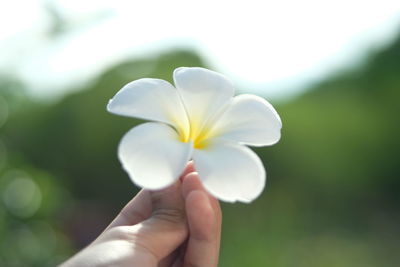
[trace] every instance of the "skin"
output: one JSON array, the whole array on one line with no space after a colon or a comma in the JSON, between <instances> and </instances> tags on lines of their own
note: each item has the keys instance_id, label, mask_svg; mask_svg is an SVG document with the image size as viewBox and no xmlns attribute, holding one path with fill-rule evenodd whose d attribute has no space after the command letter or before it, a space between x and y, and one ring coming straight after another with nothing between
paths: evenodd
<instances>
[{"instance_id":1,"label":"skin","mask_svg":"<svg viewBox=\"0 0 400 267\"><path fill-rule=\"evenodd\" d=\"M179 180L171 186L165 189L157 191L142 190L127 204L113 221L93 243L61 265L63 267L135 266L162 267L216 267L218 263L222 217L219 202L205 191L194 168L193 163L189 163Z\"/></svg>"}]
</instances>

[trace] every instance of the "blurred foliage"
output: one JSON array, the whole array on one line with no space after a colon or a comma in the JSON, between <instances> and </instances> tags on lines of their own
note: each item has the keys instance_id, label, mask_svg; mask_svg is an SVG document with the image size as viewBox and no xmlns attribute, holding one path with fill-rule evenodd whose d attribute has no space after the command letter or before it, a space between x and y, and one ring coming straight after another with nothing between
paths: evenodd
<instances>
[{"instance_id":1,"label":"blurred foliage","mask_svg":"<svg viewBox=\"0 0 400 267\"><path fill-rule=\"evenodd\" d=\"M38 106L30 102L22 92L23 85L8 77L2 77L0 85L0 169L0 265L9 267L18 266L53 266L75 251L69 238L64 234L64 229L60 227L62 220L60 211L65 210L71 198L67 190L53 175L48 172L33 166L24 151L12 148L12 138L6 134L8 124L13 124L13 119L24 115L27 110L36 110Z\"/></svg>"},{"instance_id":2,"label":"blurred foliage","mask_svg":"<svg viewBox=\"0 0 400 267\"><path fill-rule=\"evenodd\" d=\"M221 266L333 266L397 266L399 261L400 187L398 159L400 129L397 118L400 110L397 100L400 95L400 39L386 49L369 56L362 66L345 71L315 85L302 96L283 103L274 103L283 120L283 133L281 142L277 145L256 150L266 165L268 176L268 185L261 197L251 204L223 204L224 215ZM88 243L96 237L118 211L137 191L121 168L116 156L116 149L122 134L141 121L108 114L105 109L108 100L127 82L144 77L153 77L171 81L173 69L180 66L205 66L201 59L190 51L175 51L151 58L129 62L116 66L102 75L90 85L56 103L37 103L24 96L24 85L5 76L0 85L0 209L0 266L52 266Z\"/></svg>"}]
</instances>

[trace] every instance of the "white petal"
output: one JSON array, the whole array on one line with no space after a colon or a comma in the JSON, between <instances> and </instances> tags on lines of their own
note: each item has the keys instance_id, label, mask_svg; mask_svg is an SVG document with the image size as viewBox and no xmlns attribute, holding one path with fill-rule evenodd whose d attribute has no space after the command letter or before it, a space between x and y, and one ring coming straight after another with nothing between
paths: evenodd
<instances>
[{"instance_id":1,"label":"white petal","mask_svg":"<svg viewBox=\"0 0 400 267\"><path fill-rule=\"evenodd\" d=\"M271 104L262 98L254 95L243 94L235 97L231 103L214 124L211 131L220 138L242 143L243 144L254 146L262 146L271 145L279 141L281 134L281 129L282 125L281 120L278 114Z\"/></svg>"},{"instance_id":2,"label":"white petal","mask_svg":"<svg viewBox=\"0 0 400 267\"><path fill-rule=\"evenodd\" d=\"M231 101L234 93L234 89L230 81L220 74L203 68L189 68L184 67L174 70L174 82L183 100L190 122L192 135L196 136L207 121L207 120L211 118L228 103Z\"/></svg>"},{"instance_id":3,"label":"white petal","mask_svg":"<svg viewBox=\"0 0 400 267\"><path fill-rule=\"evenodd\" d=\"M211 145L205 149L193 151L193 156L194 164L205 187L210 193L221 200L229 202L241 201L244 202L250 202L259 196L265 186L266 174L262 163L258 156L251 150L247 147L228 143L220 143Z\"/></svg>"},{"instance_id":4,"label":"white petal","mask_svg":"<svg viewBox=\"0 0 400 267\"><path fill-rule=\"evenodd\" d=\"M119 145L118 155L123 167L127 172L134 183L143 188L154 190L163 188L173 183L179 176L182 172L192 153L192 145L190 142L186 143L180 142L176 131L167 125L160 123L149 122L140 125L130 130L122 139Z\"/></svg>"},{"instance_id":5,"label":"white petal","mask_svg":"<svg viewBox=\"0 0 400 267\"><path fill-rule=\"evenodd\" d=\"M187 116L183 104L177 91L171 84L166 81L158 79L152 79L146 78L133 81L124 86L109 102L107 106L107 110L112 113L120 115L134 117L142 119L163 122L172 125L179 131L188 132L189 128Z\"/></svg>"}]
</instances>

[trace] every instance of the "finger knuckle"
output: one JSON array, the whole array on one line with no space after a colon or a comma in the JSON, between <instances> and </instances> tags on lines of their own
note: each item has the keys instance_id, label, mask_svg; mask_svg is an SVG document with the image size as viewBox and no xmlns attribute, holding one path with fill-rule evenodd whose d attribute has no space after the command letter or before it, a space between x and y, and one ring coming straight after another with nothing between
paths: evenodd
<instances>
[{"instance_id":1,"label":"finger knuckle","mask_svg":"<svg viewBox=\"0 0 400 267\"><path fill-rule=\"evenodd\" d=\"M170 208L162 208L154 211L153 212L152 217L168 222L173 223L180 223L184 221L185 217L184 211L180 209Z\"/></svg>"}]
</instances>

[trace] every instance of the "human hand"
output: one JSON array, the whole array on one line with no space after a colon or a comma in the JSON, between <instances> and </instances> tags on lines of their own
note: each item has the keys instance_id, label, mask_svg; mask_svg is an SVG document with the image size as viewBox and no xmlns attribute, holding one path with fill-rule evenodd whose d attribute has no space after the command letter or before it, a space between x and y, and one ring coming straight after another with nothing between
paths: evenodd
<instances>
[{"instance_id":1,"label":"human hand","mask_svg":"<svg viewBox=\"0 0 400 267\"><path fill-rule=\"evenodd\" d=\"M108 266L179 267L215 267L218 263L222 217L219 202L205 191L194 168L192 163L189 163L179 180L173 185L165 189L157 191L142 190L124 207L120 213L101 235L89 246L60 266L64 267Z\"/></svg>"}]
</instances>

